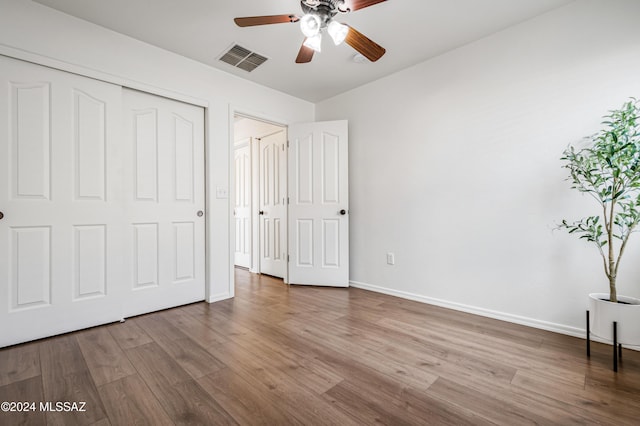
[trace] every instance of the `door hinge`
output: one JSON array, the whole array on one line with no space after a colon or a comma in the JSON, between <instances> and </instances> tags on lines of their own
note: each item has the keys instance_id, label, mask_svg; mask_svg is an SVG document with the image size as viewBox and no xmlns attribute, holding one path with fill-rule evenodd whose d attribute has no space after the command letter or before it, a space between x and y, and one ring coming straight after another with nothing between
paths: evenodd
<instances>
[{"instance_id":1,"label":"door hinge","mask_svg":"<svg viewBox=\"0 0 640 426\"><path fill-rule=\"evenodd\" d=\"M287 262L291 261L290 260L290 256L288 254L287 256Z\"/></svg>"},{"instance_id":2,"label":"door hinge","mask_svg":"<svg viewBox=\"0 0 640 426\"><path fill-rule=\"evenodd\" d=\"M290 143L288 139L287 141L287 148L291 147L290 146Z\"/></svg>"},{"instance_id":3,"label":"door hinge","mask_svg":"<svg viewBox=\"0 0 640 426\"><path fill-rule=\"evenodd\" d=\"M290 204L290 199L291 198L287 197L287 204Z\"/></svg>"}]
</instances>

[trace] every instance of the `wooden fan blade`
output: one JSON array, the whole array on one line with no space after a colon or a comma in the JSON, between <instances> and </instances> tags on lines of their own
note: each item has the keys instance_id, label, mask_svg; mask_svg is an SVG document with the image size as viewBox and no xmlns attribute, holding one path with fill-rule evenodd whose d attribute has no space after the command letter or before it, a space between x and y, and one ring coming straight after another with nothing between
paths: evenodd
<instances>
[{"instance_id":1,"label":"wooden fan blade","mask_svg":"<svg viewBox=\"0 0 640 426\"><path fill-rule=\"evenodd\" d=\"M385 49L356 30L352 27L349 27L349 31L346 37L345 42L368 59L372 62L374 62L381 58L387 50Z\"/></svg>"},{"instance_id":2,"label":"wooden fan blade","mask_svg":"<svg viewBox=\"0 0 640 426\"><path fill-rule=\"evenodd\" d=\"M385 1L387 0L346 0L345 3L345 7L349 9L350 11L354 11L368 7Z\"/></svg>"},{"instance_id":3,"label":"wooden fan blade","mask_svg":"<svg viewBox=\"0 0 640 426\"><path fill-rule=\"evenodd\" d=\"M300 19L295 15L290 14L288 15L274 15L266 16L244 17L235 18L234 21L238 26L243 27L262 25L284 23L291 23L296 22Z\"/></svg>"},{"instance_id":4,"label":"wooden fan blade","mask_svg":"<svg viewBox=\"0 0 640 426\"><path fill-rule=\"evenodd\" d=\"M311 48L308 47L304 45L305 38L299 52L295 62L298 63L306 63L311 62L312 59L315 51Z\"/></svg>"}]
</instances>

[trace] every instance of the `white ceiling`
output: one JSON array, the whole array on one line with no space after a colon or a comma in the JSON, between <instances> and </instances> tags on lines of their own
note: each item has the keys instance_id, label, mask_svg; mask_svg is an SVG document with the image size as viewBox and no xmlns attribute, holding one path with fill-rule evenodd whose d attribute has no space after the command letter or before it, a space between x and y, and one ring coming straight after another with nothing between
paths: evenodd
<instances>
[{"instance_id":1,"label":"white ceiling","mask_svg":"<svg viewBox=\"0 0 640 426\"><path fill-rule=\"evenodd\" d=\"M345 15L338 16L340 22L347 23L387 49L387 53L377 62L356 63L352 59L356 52L348 45L334 46L330 39L325 37L321 52L308 64L294 64L303 37L298 24L281 24L241 28L234 24L233 17L284 14L301 14L300 0L37 0L33 0L39 3L247 79L309 101L316 102L380 78L569 3L575 0L391 0ZM235 42L270 59L266 63L250 73L221 62L217 58Z\"/></svg>"}]
</instances>

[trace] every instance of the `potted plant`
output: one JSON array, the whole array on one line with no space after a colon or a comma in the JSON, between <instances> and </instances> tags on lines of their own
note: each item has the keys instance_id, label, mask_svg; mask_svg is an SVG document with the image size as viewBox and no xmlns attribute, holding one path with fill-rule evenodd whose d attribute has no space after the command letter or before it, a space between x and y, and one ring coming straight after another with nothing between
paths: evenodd
<instances>
[{"instance_id":1,"label":"potted plant","mask_svg":"<svg viewBox=\"0 0 640 426\"><path fill-rule=\"evenodd\" d=\"M570 175L568 180L572 182L572 188L589 195L598 203L601 210L599 214L571 222L563 220L559 227L595 245L602 258L604 271L609 283L609 293L594 293L589 295L590 332L605 339L613 340L613 321L617 322L617 342L640 346L640 299L618 295L616 287L619 267L631 236L637 229L640 222L640 101L631 99L605 117L602 130L587 138L587 146L581 149L570 146L565 150L561 159Z\"/></svg>"}]
</instances>

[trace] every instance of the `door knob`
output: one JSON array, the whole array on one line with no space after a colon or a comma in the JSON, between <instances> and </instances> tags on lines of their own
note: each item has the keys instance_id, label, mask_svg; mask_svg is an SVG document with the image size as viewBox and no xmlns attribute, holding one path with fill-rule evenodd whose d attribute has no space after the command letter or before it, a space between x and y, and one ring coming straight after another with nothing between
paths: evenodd
<instances>
[{"instance_id":1,"label":"door knob","mask_svg":"<svg viewBox=\"0 0 640 426\"><path fill-rule=\"evenodd\" d=\"M2 220L4 216L4 215L1 211L0 213L0 220Z\"/></svg>"},{"instance_id":2,"label":"door knob","mask_svg":"<svg viewBox=\"0 0 640 426\"><path fill-rule=\"evenodd\" d=\"M340 215L346 215L346 211L347 210L343 209L339 211Z\"/></svg>"},{"instance_id":3,"label":"door knob","mask_svg":"<svg viewBox=\"0 0 640 426\"><path fill-rule=\"evenodd\" d=\"M264 211L262 210L260 210L259 213L259 215L264 215Z\"/></svg>"},{"instance_id":4,"label":"door knob","mask_svg":"<svg viewBox=\"0 0 640 426\"><path fill-rule=\"evenodd\" d=\"M197 212L197 216L200 217L202 217L204 213L202 212L204 211L200 210Z\"/></svg>"}]
</instances>

